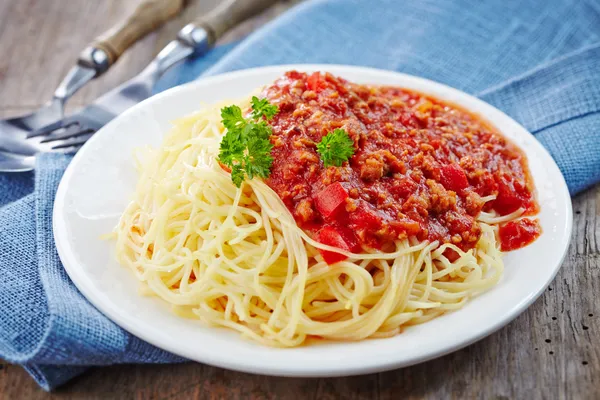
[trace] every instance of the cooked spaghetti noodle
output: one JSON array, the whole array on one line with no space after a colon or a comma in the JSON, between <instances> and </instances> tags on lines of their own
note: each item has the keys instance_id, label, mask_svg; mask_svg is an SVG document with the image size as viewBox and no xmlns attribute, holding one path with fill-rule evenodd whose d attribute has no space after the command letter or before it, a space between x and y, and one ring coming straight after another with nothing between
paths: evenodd
<instances>
[{"instance_id":1,"label":"cooked spaghetti noodle","mask_svg":"<svg viewBox=\"0 0 600 400\"><path fill-rule=\"evenodd\" d=\"M156 295L171 305L177 314L239 331L242 335L268 345L289 347L301 345L309 337L339 340L356 340L397 335L405 326L423 323L446 312L459 309L471 298L495 285L503 275L503 264L497 240L498 223L519 217L523 209L501 218L492 212L481 212L478 222L482 234L474 247L465 251L454 244L423 240L410 237L394 241L385 251L364 247L360 254L354 254L319 243L298 226L293 216L277 194L261 179L246 180L239 189L233 184L229 175L216 160L224 129L220 122L219 105L214 105L176 122L158 150L146 149L138 154L139 182L132 201L123 214L115 230L118 261L132 270L143 284L144 293ZM318 249L342 253L348 258L330 266L324 260ZM452 260L447 257L447 248L456 252ZM489 196L483 201L492 201L496 196ZM241 102L242 109L247 108L247 102Z\"/></svg>"}]
</instances>

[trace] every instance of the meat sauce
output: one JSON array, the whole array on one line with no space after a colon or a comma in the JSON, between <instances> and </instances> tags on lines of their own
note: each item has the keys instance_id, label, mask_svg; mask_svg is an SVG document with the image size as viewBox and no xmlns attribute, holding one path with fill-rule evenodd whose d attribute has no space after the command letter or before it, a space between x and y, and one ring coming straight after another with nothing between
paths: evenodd
<instances>
[{"instance_id":1,"label":"meat sauce","mask_svg":"<svg viewBox=\"0 0 600 400\"><path fill-rule=\"evenodd\" d=\"M454 244L464 250L473 248L482 234L476 219L480 212L494 210L503 216L524 207L526 215L534 215L538 209L524 153L478 117L458 107L423 94L401 88L355 84L327 73L309 74L291 71L266 88L263 94L270 102L279 106L279 112L271 122L274 162L267 183L280 197L293 214L298 224L321 242L350 251L359 251L362 245L380 249L393 240L414 236L419 239ZM355 154L340 167L324 167L315 146L327 134L337 128L344 129L354 142ZM526 223L522 229L503 228L502 248L514 249L527 244L537 236L532 233L526 240L523 231L532 232ZM344 258L340 254L324 252L326 262L332 263ZM485 202L482 198L491 195L497 196L495 200Z\"/></svg>"}]
</instances>

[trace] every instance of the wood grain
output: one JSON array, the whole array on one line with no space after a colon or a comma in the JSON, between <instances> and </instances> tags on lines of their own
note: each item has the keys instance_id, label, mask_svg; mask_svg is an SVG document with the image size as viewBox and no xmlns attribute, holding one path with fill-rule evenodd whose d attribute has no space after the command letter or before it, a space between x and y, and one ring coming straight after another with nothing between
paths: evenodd
<instances>
[{"instance_id":1,"label":"wood grain","mask_svg":"<svg viewBox=\"0 0 600 400\"><path fill-rule=\"evenodd\" d=\"M109 64L113 64L132 44L174 17L181 12L185 4L185 0L142 0L131 15L126 18L94 40L93 46L104 50L108 57ZM83 62L87 61L84 57Z\"/></svg>"},{"instance_id":2,"label":"wood grain","mask_svg":"<svg viewBox=\"0 0 600 400\"><path fill-rule=\"evenodd\" d=\"M574 232L567 258L552 285L530 308L510 324L485 339L457 352L416 366L388 372L355 377L316 379L275 378L235 372L193 363L178 365L124 365L93 369L51 394L43 392L20 366L0 364L0 399L181 399L214 399L233 398L272 399L303 398L326 399L342 398L355 399L600 399L600 247L600 187L595 187L574 199ZM13 116L34 109L48 99L59 80L75 60L80 50L94 37L137 6L134 0L74 1L54 0L0 1L0 97L0 117ZM74 98L71 104L84 104L115 85L137 73L175 34L182 25L213 7L219 0L197 0L183 14L134 46L107 75L89 85ZM254 20L243 24L225 36L225 42L239 37L290 6L290 2L281 4Z\"/></svg>"},{"instance_id":3,"label":"wood grain","mask_svg":"<svg viewBox=\"0 0 600 400\"><path fill-rule=\"evenodd\" d=\"M202 15L193 22L204 29L209 33L209 41L212 45L227 32L232 28L244 21L248 20L276 3L276 0L227 0L220 4L207 15Z\"/></svg>"}]
</instances>

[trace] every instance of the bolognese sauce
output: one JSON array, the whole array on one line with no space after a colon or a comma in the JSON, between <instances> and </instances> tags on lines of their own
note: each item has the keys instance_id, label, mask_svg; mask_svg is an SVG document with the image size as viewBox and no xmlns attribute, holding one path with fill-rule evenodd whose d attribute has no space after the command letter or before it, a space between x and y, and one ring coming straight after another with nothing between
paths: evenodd
<instances>
[{"instance_id":1,"label":"bolognese sauce","mask_svg":"<svg viewBox=\"0 0 600 400\"><path fill-rule=\"evenodd\" d=\"M308 74L290 71L264 90L264 96L279 107L277 115L270 121L273 163L270 177L265 181L280 197L294 216L299 226L314 235L317 241L350 251L359 251L362 245L379 249L392 240L414 236L418 239L454 244L464 250L473 249L482 234L477 218L481 211L494 211L504 216L523 208L525 216L537 213L537 206L525 156L520 150L479 117L456 106L424 94L402 88L356 84L327 73ZM354 155L339 167L322 165L316 147L323 137L337 128L344 129L354 143ZM501 247L513 249L520 246L511 233L522 235L523 229L504 229L506 244ZM335 252L324 255L328 264L345 258ZM534 233L524 243L536 239Z\"/></svg>"}]
</instances>

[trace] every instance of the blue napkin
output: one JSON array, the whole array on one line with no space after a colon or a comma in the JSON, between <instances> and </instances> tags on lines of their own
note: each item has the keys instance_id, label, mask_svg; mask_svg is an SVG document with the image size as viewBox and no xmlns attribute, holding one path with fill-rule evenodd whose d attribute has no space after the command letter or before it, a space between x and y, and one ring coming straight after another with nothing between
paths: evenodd
<instances>
[{"instance_id":1,"label":"blue napkin","mask_svg":"<svg viewBox=\"0 0 600 400\"><path fill-rule=\"evenodd\" d=\"M202 76L249 67L287 63L331 63L363 65L399 71L436 80L476 95L503 110L524 125L553 155L566 179L571 193L575 194L600 181L600 3L593 1L539 0L526 2L508 2L504 0L473 2L465 0L402 2L394 0L322 0L303 3L254 33L237 46L216 49L206 57L186 64L169 74L158 86L158 90ZM179 362L180 358L150 346L119 328L96 310L80 295L63 270L54 247L51 226L51 210L57 184L70 158L62 155L46 154L38 157L36 174L0 175L0 205L7 204L0 211L0 268L3 278L0 284L0 356L25 367L42 387L48 390L83 372L87 366L126 363Z\"/></svg>"}]
</instances>

